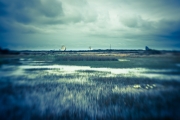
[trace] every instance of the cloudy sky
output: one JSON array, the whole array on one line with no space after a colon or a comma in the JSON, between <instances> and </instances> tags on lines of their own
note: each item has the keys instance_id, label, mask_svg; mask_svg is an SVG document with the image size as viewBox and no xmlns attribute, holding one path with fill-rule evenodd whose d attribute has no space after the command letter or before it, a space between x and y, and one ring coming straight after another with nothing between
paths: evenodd
<instances>
[{"instance_id":1,"label":"cloudy sky","mask_svg":"<svg viewBox=\"0 0 180 120\"><path fill-rule=\"evenodd\" d=\"M22 49L49 49L49 50L53 49L58 50L64 44L69 50L76 49L87 49L90 45L94 49L109 49L110 43L113 49L144 49L145 46L149 46L150 48L159 49L180 50L180 0L0 0L0 47L19 50Z\"/></svg>"}]
</instances>

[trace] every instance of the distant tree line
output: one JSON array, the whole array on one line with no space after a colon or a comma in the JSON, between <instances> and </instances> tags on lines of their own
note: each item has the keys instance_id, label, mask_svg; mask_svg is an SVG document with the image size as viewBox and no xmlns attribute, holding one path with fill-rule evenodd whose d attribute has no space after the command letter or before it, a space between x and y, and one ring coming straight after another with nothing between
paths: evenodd
<instances>
[{"instance_id":1,"label":"distant tree line","mask_svg":"<svg viewBox=\"0 0 180 120\"><path fill-rule=\"evenodd\" d=\"M152 49L150 49L147 45L145 48L145 51L146 49L145 53L152 54L161 54L161 51L156 50Z\"/></svg>"},{"instance_id":2,"label":"distant tree line","mask_svg":"<svg viewBox=\"0 0 180 120\"><path fill-rule=\"evenodd\" d=\"M161 51L157 50L149 49L148 51L147 49L145 53L152 54L162 54Z\"/></svg>"},{"instance_id":3,"label":"distant tree line","mask_svg":"<svg viewBox=\"0 0 180 120\"><path fill-rule=\"evenodd\" d=\"M7 49L2 49L0 46L0 54L5 54L3 55L8 54L19 54L19 52L18 51L14 51Z\"/></svg>"}]
</instances>

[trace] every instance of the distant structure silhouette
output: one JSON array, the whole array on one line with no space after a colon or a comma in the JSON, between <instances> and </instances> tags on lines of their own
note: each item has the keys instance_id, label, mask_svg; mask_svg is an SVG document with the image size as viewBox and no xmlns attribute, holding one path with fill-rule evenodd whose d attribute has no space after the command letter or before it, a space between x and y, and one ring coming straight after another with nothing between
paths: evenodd
<instances>
[{"instance_id":1,"label":"distant structure silhouette","mask_svg":"<svg viewBox=\"0 0 180 120\"><path fill-rule=\"evenodd\" d=\"M63 45L62 44L61 51L66 51L66 47Z\"/></svg>"},{"instance_id":2,"label":"distant structure silhouette","mask_svg":"<svg viewBox=\"0 0 180 120\"><path fill-rule=\"evenodd\" d=\"M151 49L147 46L145 46L145 50L147 51Z\"/></svg>"},{"instance_id":3,"label":"distant structure silhouette","mask_svg":"<svg viewBox=\"0 0 180 120\"><path fill-rule=\"evenodd\" d=\"M89 50L92 50L91 46L89 46Z\"/></svg>"}]
</instances>

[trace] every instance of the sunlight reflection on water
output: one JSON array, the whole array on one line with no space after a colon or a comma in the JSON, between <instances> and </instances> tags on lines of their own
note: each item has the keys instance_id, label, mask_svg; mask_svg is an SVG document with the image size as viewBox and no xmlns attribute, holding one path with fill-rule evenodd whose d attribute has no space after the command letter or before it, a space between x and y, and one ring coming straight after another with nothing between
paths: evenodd
<instances>
[{"instance_id":1,"label":"sunlight reflection on water","mask_svg":"<svg viewBox=\"0 0 180 120\"><path fill-rule=\"evenodd\" d=\"M126 62L131 60L123 59L118 59L118 61L122 62Z\"/></svg>"},{"instance_id":2,"label":"sunlight reflection on water","mask_svg":"<svg viewBox=\"0 0 180 120\"><path fill-rule=\"evenodd\" d=\"M49 73L54 74L70 74L77 73L80 71L89 73L88 72L88 71L101 72L106 72L106 75L102 75L105 77L110 76L115 76L119 75L129 77L145 77L161 79L167 80L169 79L180 80L180 75L175 75L167 74L165 73L178 72L178 70L170 69L157 69L139 68L92 68L89 66L78 66L60 65L23 65L17 66L3 65L0 70L0 72L2 76L15 75L23 75L26 73L23 71L28 70L42 70L44 69L48 71ZM6 71L5 70L7 69L14 69L11 71L12 70Z\"/></svg>"},{"instance_id":3,"label":"sunlight reflection on water","mask_svg":"<svg viewBox=\"0 0 180 120\"><path fill-rule=\"evenodd\" d=\"M21 65L23 66L19 66L19 68L17 70L16 74L20 73L24 70L29 69L45 69L45 68L49 69L50 72L53 73L61 74L63 72L66 74L70 73L74 73L80 71L85 71L83 72L89 71L106 72L107 72L107 75L111 76L120 75L124 75L130 77L146 77L162 79L174 79L178 80L180 79L180 75L177 75L165 74L171 72L175 72L178 70L168 69L156 69L138 68L118 68L120 69L114 68L92 68L88 66L77 66L59 65L53 65L35 66ZM60 71L62 72L59 72Z\"/></svg>"}]
</instances>

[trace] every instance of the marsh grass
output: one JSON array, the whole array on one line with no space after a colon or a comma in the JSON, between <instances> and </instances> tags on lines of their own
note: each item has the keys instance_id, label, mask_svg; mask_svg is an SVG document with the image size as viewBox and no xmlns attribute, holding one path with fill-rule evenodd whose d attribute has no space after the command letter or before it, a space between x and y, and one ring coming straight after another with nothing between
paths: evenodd
<instances>
[{"instance_id":1,"label":"marsh grass","mask_svg":"<svg viewBox=\"0 0 180 120\"><path fill-rule=\"evenodd\" d=\"M96 88L91 86L85 86L87 90L92 90L87 92L84 87L77 85L66 85L66 87L58 84L41 84L43 85L31 86L16 86L15 88L11 88L7 91L4 90L3 93L8 94L13 94L11 100L13 97L15 103L11 103L11 106L8 111L4 110L2 116L7 116L10 112L12 117L20 119L26 118L25 114L30 118L37 118L44 119L48 118L59 119L76 119L74 118L83 119L115 119L142 119L146 118L147 119L151 118L156 119L172 118L177 118L179 109L176 105L179 101L180 96L178 95L178 91L168 92L156 92L155 94L149 93L134 94L128 93L109 93L105 90L100 91ZM29 103L37 103L32 106L27 104L27 106L23 106L20 104L14 104L19 101L23 101L27 102L27 100L23 98L28 96L26 95L31 95L30 100L37 100ZM65 105L57 103L65 98L66 100ZM7 105L11 102L10 98L6 98L6 103L2 103ZM39 107L45 107L45 111L39 111ZM73 93L73 97L71 101L71 99L67 97L72 95L70 94ZM93 108L88 109L87 107L92 105ZM50 94L52 98L45 98L49 96ZM82 97L80 102L78 97ZM86 105L82 104L85 100ZM91 109L94 111L91 115ZM31 112L32 110L37 112L35 113ZM12 92L16 89L15 93ZM34 95L35 92L38 95ZM81 102L81 105L77 103ZM61 110L58 109L60 106ZM65 106L68 105L69 107ZM61 87L61 89L58 88ZM40 113L43 112L43 114Z\"/></svg>"},{"instance_id":2,"label":"marsh grass","mask_svg":"<svg viewBox=\"0 0 180 120\"><path fill-rule=\"evenodd\" d=\"M178 67L174 64L179 64L180 62L180 57L176 55L154 55L156 56L142 55L134 56L134 55L122 57L121 54L118 53L114 54L109 54L105 53L101 55L102 54L79 54L73 53L75 54L49 54L41 55L37 54L37 55L32 54L28 55L14 55L0 56L0 65L5 64L14 64L12 63L19 65L18 60L18 59L23 58L27 60L27 59L31 59L35 61L44 61L44 64L50 65L54 64L71 65L87 66L96 67L100 67L119 68L134 68L138 67L145 68L162 69L171 68L176 68ZM118 61L118 59L126 59L126 61Z\"/></svg>"},{"instance_id":3,"label":"marsh grass","mask_svg":"<svg viewBox=\"0 0 180 120\"><path fill-rule=\"evenodd\" d=\"M11 59L7 58L0 58L0 66L5 65L20 65L21 63L20 64L19 59L15 58L9 58Z\"/></svg>"},{"instance_id":4,"label":"marsh grass","mask_svg":"<svg viewBox=\"0 0 180 120\"><path fill-rule=\"evenodd\" d=\"M95 56L89 55L84 56L86 55L67 55L65 56L57 56L55 57L55 61L118 61L118 59L114 57L106 56L101 56L93 55Z\"/></svg>"},{"instance_id":5,"label":"marsh grass","mask_svg":"<svg viewBox=\"0 0 180 120\"><path fill-rule=\"evenodd\" d=\"M151 57L153 58L145 57L130 58L129 57L125 59L128 61L68 61L56 60L51 63L53 63L65 65L71 65L86 66L97 67L97 68L101 67L116 68L138 68L138 67L142 68L159 69L165 69L169 68L170 69L175 68L180 69L175 65L179 63L180 63L180 59L176 58L157 58ZM119 59L118 57L117 59Z\"/></svg>"},{"instance_id":6,"label":"marsh grass","mask_svg":"<svg viewBox=\"0 0 180 120\"><path fill-rule=\"evenodd\" d=\"M1 82L1 86L5 86L0 88L0 103L1 107L0 112L4 113L0 115L1 118L29 119L95 119L163 119L167 119L165 118L174 119L180 117L179 114L180 109L179 103L180 97L179 93L180 89L180 82L171 80L171 81L160 80L156 79L140 78L131 78L119 76L113 77L102 77L101 74L107 74L109 73L86 71L82 71L72 74L62 74L58 75L54 74L50 74L45 70L40 70L39 75L32 79L24 76L10 77L5 77L0 79L9 79L8 85L6 82ZM74 80L76 79L80 80L85 79L89 82L80 84ZM150 89L148 89L145 87L155 85L157 86ZM29 72L29 76L37 73L37 69L34 73ZM133 85L137 85L142 86L139 88L134 88ZM75 82L67 82L69 81L73 81Z\"/></svg>"},{"instance_id":7,"label":"marsh grass","mask_svg":"<svg viewBox=\"0 0 180 120\"><path fill-rule=\"evenodd\" d=\"M130 76L120 75L113 75L109 77L110 72L105 72L90 70L78 70L71 73L65 72L60 69L38 68L34 68L30 69L24 69L23 74L18 75L0 76L0 119L24 119L28 120L35 119L52 119L56 120L61 119L81 119L79 120L90 119L104 120L113 119L180 119L180 103L179 105L180 97L180 82L176 79L165 80L157 78L150 78L147 76L143 77L139 77L135 75ZM131 57L125 58L129 61L124 62L118 61L86 61L86 55L82 62L78 57L76 61L64 61L59 58L60 56L47 55L37 56L29 55L23 58L29 62L21 63L24 65L37 65L40 63L34 63L33 61L51 61L46 64L52 65L56 64L69 65L82 65L98 67L131 68L141 67L157 69L172 68L179 69L174 65L180 62L178 58L166 58L168 59L161 58L147 57L143 58L137 57L133 58ZM16 65L15 68L6 70L12 72L19 68ZM100 58L92 58L97 60ZM1 68L0 70L5 70ZM31 60L27 59L31 58Z\"/></svg>"},{"instance_id":8,"label":"marsh grass","mask_svg":"<svg viewBox=\"0 0 180 120\"><path fill-rule=\"evenodd\" d=\"M81 72L90 73L95 73L100 71L90 70L76 70L77 72Z\"/></svg>"}]
</instances>

